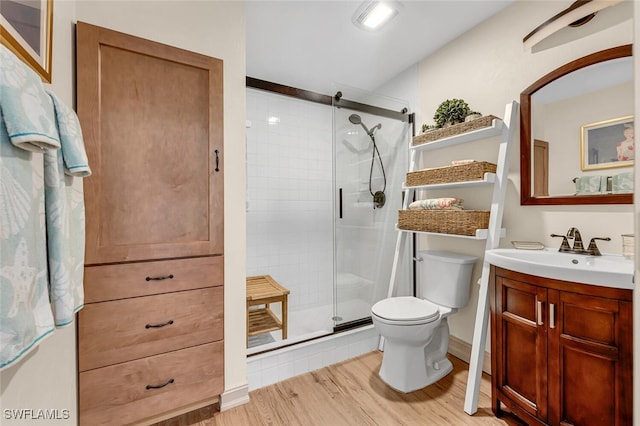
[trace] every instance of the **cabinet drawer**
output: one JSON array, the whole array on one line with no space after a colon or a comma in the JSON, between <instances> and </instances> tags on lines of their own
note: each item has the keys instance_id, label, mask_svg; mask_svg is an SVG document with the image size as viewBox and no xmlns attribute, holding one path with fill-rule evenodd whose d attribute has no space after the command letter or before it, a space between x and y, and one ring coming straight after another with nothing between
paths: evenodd
<instances>
[{"instance_id":1,"label":"cabinet drawer","mask_svg":"<svg viewBox=\"0 0 640 426\"><path fill-rule=\"evenodd\" d=\"M80 311L78 320L79 370L83 371L197 345L223 339L223 287L208 288L121 300L89 304Z\"/></svg>"},{"instance_id":2,"label":"cabinet drawer","mask_svg":"<svg viewBox=\"0 0 640 426\"><path fill-rule=\"evenodd\" d=\"M84 280L85 288L85 303L89 303L164 293L168 292L223 285L223 256L178 259L159 261L86 267Z\"/></svg>"},{"instance_id":3,"label":"cabinet drawer","mask_svg":"<svg viewBox=\"0 0 640 426\"><path fill-rule=\"evenodd\" d=\"M79 399L80 425L98 425L118 423L123 425L171 411L180 407L198 402L221 394L223 390L223 342L216 342L177 351L80 373L79 378Z\"/></svg>"}]
</instances>

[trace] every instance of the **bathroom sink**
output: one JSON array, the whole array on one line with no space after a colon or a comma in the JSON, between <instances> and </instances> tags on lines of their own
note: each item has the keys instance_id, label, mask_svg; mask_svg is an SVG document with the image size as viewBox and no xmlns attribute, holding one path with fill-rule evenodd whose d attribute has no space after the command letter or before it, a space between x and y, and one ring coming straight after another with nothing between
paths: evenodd
<instances>
[{"instance_id":1,"label":"bathroom sink","mask_svg":"<svg viewBox=\"0 0 640 426\"><path fill-rule=\"evenodd\" d=\"M537 276L580 283L625 289L633 289L633 278L634 262L622 256L606 254L599 256L582 255L569 253L560 253L556 249L534 250L510 249L491 249L486 252L485 259L489 263L502 268Z\"/></svg>"}]
</instances>

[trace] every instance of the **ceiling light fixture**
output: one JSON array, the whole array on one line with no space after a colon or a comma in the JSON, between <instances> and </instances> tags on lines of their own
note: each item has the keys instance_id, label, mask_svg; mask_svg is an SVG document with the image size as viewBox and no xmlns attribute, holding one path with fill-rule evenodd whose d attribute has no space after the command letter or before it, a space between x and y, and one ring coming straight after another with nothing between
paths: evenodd
<instances>
[{"instance_id":1,"label":"ceiling light fixture","mask_svg":"<svg viewBox=\"0 0 640 426\"><path fill-rule=\"evenodd\" d=\"M352 22L360 28L371 31L379 29L397 15L399 11L400 3L396 1L389 1L367 0L360 5L352 17Z\"/></svg>"}]
</instances>

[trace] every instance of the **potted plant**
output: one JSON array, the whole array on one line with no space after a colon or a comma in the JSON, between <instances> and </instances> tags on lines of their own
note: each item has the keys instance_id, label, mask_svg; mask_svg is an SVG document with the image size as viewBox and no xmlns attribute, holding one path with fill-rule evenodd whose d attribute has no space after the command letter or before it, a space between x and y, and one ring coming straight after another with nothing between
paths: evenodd
<instances>
[{"instance_id":1,"label":"potted plant","mask_svg":"<svg viewBox=\"0 0 640 426\"><path fill-rule=\"evenodd\" d=\"M438 128L464 122L466 117L472 112L467 103L461 99L447 99L438 106L433 118Z\"/></svg>"}]
</instances>

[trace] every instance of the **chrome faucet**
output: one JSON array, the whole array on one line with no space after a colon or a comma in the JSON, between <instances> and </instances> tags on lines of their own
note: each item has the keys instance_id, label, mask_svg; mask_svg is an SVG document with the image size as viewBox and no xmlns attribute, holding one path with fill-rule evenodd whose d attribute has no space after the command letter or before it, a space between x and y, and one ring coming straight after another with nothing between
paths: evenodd
<instances>
[{"instance_id":1,"label":"chrome faucet","mask_svg":"<svg viewBox=\"0 0 640 426\"><path fill-rule=\"evenodd\" d=\"M564 238L558 251L561 252L598 256L602 255L596 244L596 240L610 241L612 239L608 237L595 237L591 239L588 248L585 250L580 232L576 227L572 227L567 231L567 235L551 234L551 237L559 237ZM568 240L573 240L573 247L570 245Z\"/></svg>"}]
</instances>

